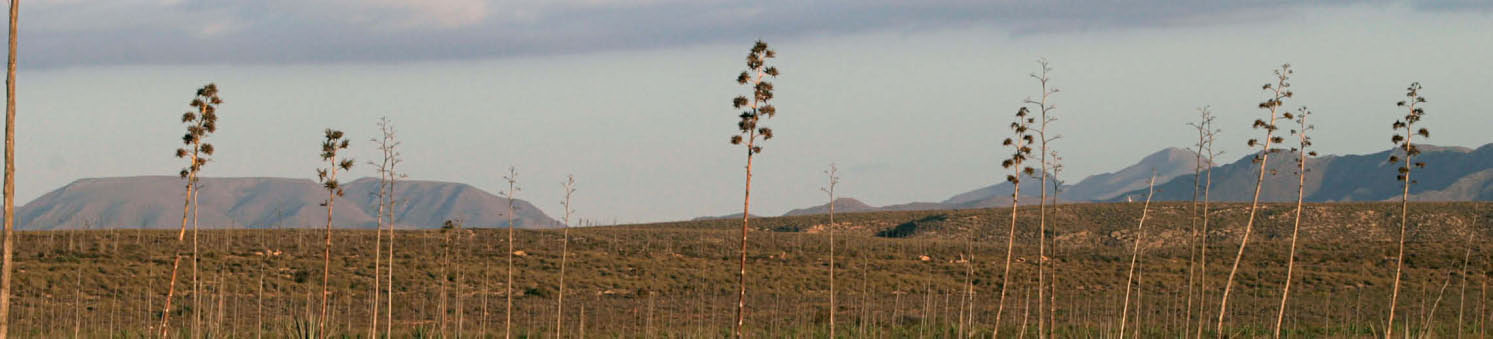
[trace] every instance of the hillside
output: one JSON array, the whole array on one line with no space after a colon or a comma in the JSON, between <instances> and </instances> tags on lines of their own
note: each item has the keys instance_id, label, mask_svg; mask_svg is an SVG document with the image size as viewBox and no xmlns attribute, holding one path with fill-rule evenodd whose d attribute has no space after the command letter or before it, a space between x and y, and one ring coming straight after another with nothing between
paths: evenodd
<instances>
[{"instance_id":1,"label":"hillside","mask_svg":"<svg viewBox=\"0 0 1493 339\"><path fill-rule=\"evenodd\" d=\"M879 208L870 205L853 198L843 197L834 200L834 209L836 213L848 213L874 211ZM793 216L804 215L823 214L828 213L830 204L825 204L807 208L795 209L784 214L784 216Z\"/></svg>"},{"instance_id":2,"label":"hillside","mask_svg":"<svg viewBox=\"0 0 1493 339\"><path fill-rule=\"evenodd\" d=\"M17 210L17 225L23 229L49 229L95 227L142 228L180 228L183 200L184 180L171 176L128 177L80 179L29 202ZM311 180L284 178L201 178L197 216L200 227L217 228L240 227L304 227L325 225L325 208L319 205L327 199L327 192ZM409 228L439 227L446 219L461 219L468 227L495 227L507 225L507 200L465 184L430 181L406 180L399 183L396 190L397 205L395 213L398 226ZM370 228L376 225L377 204L373 195L378 185L378 179L363 178L344 184L346 194L334 204L334 225L343 228ZM527 202L518 199L515 226L530 228L554 227L558 223Z\"/></svg>"}]
</instances>

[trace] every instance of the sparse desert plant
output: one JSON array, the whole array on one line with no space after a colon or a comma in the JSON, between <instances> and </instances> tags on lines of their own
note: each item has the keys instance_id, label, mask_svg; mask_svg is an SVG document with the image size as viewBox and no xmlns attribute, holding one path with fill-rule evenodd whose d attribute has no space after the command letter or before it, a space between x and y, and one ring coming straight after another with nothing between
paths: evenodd
<instances>
[{"instance_id":1,"label":"sparse desert plant","mask_svg":"<svg viewBox=\"0 0 1493 339\"><path fill-rule=\"evenodd\" d=\"M1031 133L1031 126L1037 119L1032 117L1028 108L1024 106L1019 108L1015 116L1015 120L1009 126L1014 135L1004 140L1002 145L1011 147L1013 155L1002 161L1002 167L1011 170L1005 180L1013 185L1010 226L1008 234L1008 243L994 327L992 337L999 337L999 333L1004 309L1004 301L1009 285L1010 266L1014 252L1014 243L1020 197L1020 188L1021 176L1034 174L1035 168L1023 165L1030 156L1032 151L1030 144L1034 143L1035 138Z\"/></svg>"},{"instance_id":2,"label":"sparse desert plant","mask_svg":"<svg viewBox=\"0 0 1493 339\"><path fill-rule=\"evenodd\" d=\"M758 125L762 120L774 117L776 112L775 106L770 103L774 96L773 85L766 77L776 77L780 71L774 66L768 66L767 61L776 57L775 51L769 48L768 44L760 40L755 42L746 59L747 70L740 73L736 79L737 84L751 86L753 97L739 96L733 99L733 108L740 110L737 134L732 136L731 143L744 146L746 151L745 183L740 248L740 268L736 322L734 333L736 337L744 337L742 329L745 317L747 245L750 216L750 200L753 158L763 150L757 142L773 138L773 129Z\"/></svg>"},{"instance_id":3,"label":"sparse desert plant","mask_svg":"<svg viewBox=\"0 0 1493 339\"><path fill-rule=\"evenodd\" d=\"M194 205L198 183L198 174L214 153L215 147L204 139L216 132L217 106L222 103L215 84L210 83L198 90L189 105L195 111L188 111L181 116L181 122L187 125L186 132L182 138L185 147L175 149L175 157L187 160L187 166L179 172L179 176L185 180L185 192L181 225L177 237L178 245L184 245L189 214L195 211ZM178 252L173 262L173 267L162 316L161 335L166 336L169 330L170 305L173 297L176 278L182 253ZM195 224L194 220L193 258L194 262L193 286L197 286L195 270L197 258ZM192 314L199 314L198 307L193 306ZM194 300L198 294L194 292Z\"/></svg>"},{"instance_id":4,"label":"sparse desert plant","mask_svg":"<svg viewBox=\"0 0 1493 339\"><path fill-rule=\"evenodd\" d=\"M1198 225L1198 208L1200 203L1202 168L1202 152L1194 152L1194 182L1192 186L1193 190L1190 207L1189 227L1192 232L1190 239L1193 243L1189 246L1188 271L1185 311L1183 324L1191 324L1193 299L1194 295L1198 252L1199 245L1197 241L1200 235ZM1190 327L1182 332L1190 334ZM1200 129L1200 142L1202 137Z\"/></svg>"},{"instance_id":5,"label":"sparse desert plant","mask_svg":"<svg viewBox=\"0 0 1493 339\"><path fill-rule=\"evenodd\" d=\"M1144 226L1148 214L1150 202L1155 190L1154 186L1156 174L1153 169L1153 173L1148 183L1148 190L1147 197L1144 204L1141 216L1137 224L1135 239L1132 255L1125 286L1125 296L1122 308L1122 316L1120 320L1119 337L1122 339L1125 337L1129 306L1131 285L1133 285L1136 271L1137 262L1141 251L1141 247L1144 237ZM1137 324L1137 331L1139 331L1140 324ZM1139 285L1135 288L1139 293Z\"/></svg>"},{"instance_id":6,"label":"sparse desert plant","mask_svg":"<svg viewBox=\"0 0 1493 339\"><path fill-rule=\"evenodd\" d=\"M1047 255L1046 246L1047 188L1049 165L1048 154L1050 143L1061 137L1057 135L1048 136L1047 131L1048 125L1058 119L1052 114L1057 107L1049 102L1050 96L1060 92L1057 88L1049 87L1051 67L1046 59L1039 59L1040 72L1029 75L1039 82L1042 92L1039 100L1025 99L1026 104L1037 105L1039 112L1037 127L1037 138L1041 142L1038 150L1040 159L1039 198L1039 250L1037 260L1038 289L1037 300L1039 311L1046 309L1044 271ZM1038 312L1038 333L1039 339L1046 331L1046 317Z\"/></svg>"},{"instance_id":7,"label":"sparse desert plant","mask_svg":"<svg viewBox=\"0 0 1493 339\"><path fill-rule=\"evenodd\" d=\"M1059 176L1063 170L1062 158L1057 151L1049 149L1045 162L1051 172L1052 193L1051 197L1052 203L1052 213L1056 216L1060 196L1064 183ZM1049 270L1053 280L1048 284L1052 290L1049 296L1049 305L1048 310L1049 324L1046 335L1050 338L1055 337L1057 322L1056 317L1058 304L1057 299L1057 293L1059 289L1059 278L1056 260L1052 260ZM1057 241L1055 237L1049 250L1051 258L1057 258ZM1057 219L1054 218L1051 230L1057 235Z\"/></svg>"},{"instance_id":8,"label":"sparse desert plant","mask_svg":"<svg viewBox=\"0 0 1493 339\"><path fill-rule=\"evenodd\" d=\"M1220 337L1226 336L1223 331L1224 322L1227 312L1227 305L1233 281L1246 249L1258 209L1260 192L1267 172L1267 164L1272 144L1282 143L1283 138L1273 135L1277 128L1278 111L1284 104L1285 100L1292 97L1293 93L1290 89L1289 77L1293 74L1289 64L1285 64L1275 71L1276 82L1263 85L1262 89L1271 93L1271 97L1257 106L1268 111L1267 119L1256 119L1252 126L1256 129L1263 129L1265 134L1263 139L1251 139L1247 142L1247 146L1260 149L1253 161L1259 164L1259 172L1247 221L1238 251L1221 297L1216 334Z\"/></svg>"},{"instance_id":9,"label":"sparse desert plant","mask_svg":"<svg viewBox=\"0 0 1493 339\"><path fill-rule=\"evenodd\" d=\"M264 255L258 276L258 283L256 297L256 323L255 330L256 336L262 338L264 331L264 293L265 286L264 281L266 276L269 272L272 265L273 249L268 245L265 227L260 229L256 232L259 237L259 251Z\"/></svg>"},{"instance_id":10,"label":"sparse desert plant","mask_svg":"<svg viewBox=\"0 0 1493 339\"><path fill-rule=\"evenodd\" d=\"M835 338L835 315L837 312L835 300L835 244L834 233L835 223L834 218L836 193L835 191L839 181L838 170L836 164L831 164L828 170L825 171L827 178L826 186L820 189L827 194L828 200L827 204L829 221L826 230L829 239L829 268L828 272L829 292L829 332L830 338Z\"/></svg>"},{"instance_id":11,"label":"sparse desert plant","mask_svg":"<svg viewBox=\"0 0 1493 339\"><path fill-rule=\"evenodd\" d=\"M1468 280L1468 265L1470 261L1471 249L1472 241L1475 235L1469 235L1464 246L1463 266L1459 275L1461 282L1459 294L1457 325L1457 332L1459 336L1465 332L1464 325L1464 320L1466 304L1466 291Z\"/></svg>"},{"instance_id":12,"label":"sparse desert plant","mask_svg":"<svg viewBox=\"0 0 1493 339\"><path fill-rule=\"evenodd\" d=\"M573 175L567 175L566 181L563 184L563 199L561 203L563 211L562 228L562 256L560 266L560 271L559 286L557 296L556 333L556 338L563 338L563 325L566 265L568 259L569 247L569 236L570 220L571 216L574 212L572 205L572 199L575 192L575 181Z\"/></svg>"},{"instance_id":13,"label":"sparse desert plant","mask_svg":"<svg viewBox=\"0 0 1493 339\"><path fill-rule=\"evenodd\" d=\"M505 338L512 338L512 298L513 272L514 268L513 264L514 246L514 216L516 212L516 201L515 203L516 192L521 189L516 185L517 181L517 172L515 167L510 166L510 173L503 178L509 185L509 189L504 192L508 204L507 223L507 268L506 272L507 280L505 286L506 289L505 294L506 301L505 316L505 329L504 334Z\"/></svg>"},{"instance_id":14,"label":"sparse desert plant","mask_svg":"<svg viewBox=\"0 0 1493 339\"><path fill-rule=\"evenodd\" d=\"M1209 106L1204 106L1198 109L1200 116L1198 123L1188 123L1199 132L1199 140L1196 146L1198 155L1206 157L1206 162L1198 165L1202 170L1204 179L1202 185L1202 204L1199 212L1201 225L1196 236L1199 256L1198 261L1198 300L1196 334L1196 339L1201 339L1205 327L1207 291L1207 258L1209 226L1210 217L1208 213L1209 209L1213 167L1216 157L1223 153L1213 149L1213 144L1221 130L1213 127L1214 116Z\"/></svg>"},{"instance_id":15,"label":"sparse desert plant","mask_svg":"<svg viewBox=\"0 0 1493 339\"><path fill-rule=\"evenodd\" d=\"M1400 231L1398 243L1398 251L1387 325L1385 332L1385 338L1392 338L1393 327L1404 257L1404 243L1408 220L1408 203L1410 187L1415 182L1411 177L1412 168L1425 168L1426 163L1414 161L1414 157L1420 154L1419 148L1411 142L1416 135L1426 138L1431 137L1428 129L1415 127L1426 113L1420 105L1428 102L1420 94L1422 87L1417 81L1408 87L1405 95L1406 99L1398 102L1397 106L1408 110L1403 118L1393 122L1392 128L1395 132L1391 139L1398 153L1393 153L1387 161L1398 165L1396 178L1403 184L1400 221Z\"/></svg>"},{"instance_id":16,"label":"sparse desert plant","mask_svg":"<svg viewBox=\"0 0 1493 339\"><path fill-rule=\"evenodd\" d=\"M961 296L960 315L959 324L956 333L961 338L967 338L966 328L973 330L974 315L973 311L974 293L974 276L975 254L973 243L976 237L977 227L970 227L968 233L964 236L965 244L964 253L962 254L965 266L964 292ZM864 290L861 294L865 295Z\"/></svg>"},{"instance_id":17,"label":"sparse desert plant","mask_svg":"<svg viewBox=\"0 0 1493 339\"><path fill-rule=\"evenodd\" d=\"M383 156L378 164L369 160L369 166L375 166L380 176L378 189L372 193L378 204L375 217L377 222L374 261L373 283L370 298L370 337L378 338L381 295L383 291L380 287L388 288L387 307L383 309L388 312L386 316L385 333L392 333L392 307L393 291L392 279L393 261L394 213L394 183L401 175L395 171L395 167L401 160L397 149L399 145L393 125L387 117L381 117L377 122L380 132L380 137L370 139ZM387 284L383 284L384 278L379 275L384 248L383 241L386 232L388 239L388 259L386 265Z\"/></svg>"},{"instance_id":18,"label":"sparse desert plant","mask_svg":"<svg viewBox=\"0 0 1493 339\"><path fill-rule=\"evenodd\" d=\"M1198 142L1194 145L1198 148L1194 152L1194 179L1189 222L1192 233L1193 244L1189 249L1189 255L1188 280L1184 324L1191 324L1194 283L1196 275L1198 247L1202 246L1197 241L1200 235L1198 225L1198 209L1200 201L1202 172L1204 168L1203 156L1203 146L1207 135L1208 129L1200 125L1206 121L1199 123L1187 123L1198 131ZM1198 110L1206 113L1206 107ZM1184 333L1190 332L1184 329Z\"/></svg>"},{"instance_id":19,"label":"sparse desert plant","mask_svg":"<svg viewBox=\"0 0 1493 339\"><path fill-rule=\"evenodd\" d=\"M466 270L458 269L455 275L454 293L455 301L456 323L455 332L456 336L460 336L465 333L465 327L466 309L464 302L465 299L463 289L466 283ZM471 238L469 232L463 228L458 222L455 229L456 237L453 244L454 264L457 268L463 266L464 258L468 257L465 252L471 247L466 245Z\"/></svg>"},{"instance_id":20,"label":"sparse desert plant","mask_svg":"<svg viewBox=\"0 0 1493 339\"><path fill-rule=\"evenodd\" d=\"M380 287L387 288L387 307L382 309L388 312L385 319L385 333L392 333L393 291L392 279L393 267L393 242L395 221L394 216L394 182L402 176L394 168L401 160L397 148L400 143L397 139L393 125L387 117L381 117L377 123L381 136L369 139L380 152L382 157L379 163L367 162L371 166L375 166L380 176L378 189L372 193L378 205L375 212L377 224L376 233L372 292L370 296L370 335L374 338L378 337L380 309L381 296L383 292ZM388 254L385 271L387 278L387 284L383 283L385 277L379 275L381 258L384 254L383 238L386 232L388 239Z\"/></svg>"},{"instance_id":21,"label":"sparse desert plant","mask_svg":"<svg viewBox=\"0 0 1493 339\"><path fill-rule=\"evenodd\" d=\"M386 301L385 328L385 334L393 334L394 289L393 274L395 266L394 255L395 231L398 221L396 209L398 202L396 191L398 181L408 175L398 171L398 165L404 161L398 149L402 142L398 141L396 128L386 120L380 127L381 133L386 142L382 142L384 155L387 159L384 177L386 181L381 183L381 187L386 191L387 197L382 203L388 206L382 208L388 228L388 236L386 282L385 286L388 290L388 297Z\"/></svg>"},{"instance_id":22,"label":"sparse desert plant","mask_svg":"<svg viewBox=\"0 0 1493 339\"><path fill-rule=\"evenodd\" d=\"M338 159L340 152L348 149L350 143L348 139L344 138L344 132L327 128L324 132L324 140L321 146L320 158L328 163L328 168L317 168L318 180L328 193L328 198L321 205L327 207L326 231L324 253L324 271L321 297L322 301L318 329L318 333L326 333L327 318L329 306L328 301L328 289L330 274L331 251L333 244L332 230L333 226L333 210L336 198L344 195L344 191L337 179L340 170L347 171L351 169L354 164L354 160L350 158Z\"/></svg>"},{"instance_id":23,"label":"sparse desert plant","mask_svg":"<svg viewBox=\"0 0 1493 339\"><path fill-rule=\"evenodd\" d=\"M1306 174L1310 170L1306 167L1307 157L1315 157L1317 152L1309 150L1312 142L1308 132L1315 127L1306 121L1311 113L1307 108L1301 107L1295 114L1288 112L1283 114L1284 118L1294 121L1297 125L1297 129L1291 129L1291 134L1297 135L1298 145L1292 148L1291 151L1297 153L1296 170L1298 177L1298 197L1295 208L1290 250L1288 256L1286 277L1281 298L1281 302L1276 321L1274 335L1277 339L1281 337L1281 331L1294 272L1295 256L1299 231L1302 215Z\"/></svg>"},{"instance_id":24,"label":"sparse desert plant","mask_svg":"<svg viewBox=\"0 0 1493 339\"><path fill-rule=\"evenodd\" d=\"M479 337L486 337L488 332L489 310L488 312L490 291L489 285L491 281L490 276L490 262L484 259L481 276L482 284L480 287L482 297L481 302L481 312ZM489 250L492 248L489 245Z\"/></svg>"},{"instance_id":25,"label":"sparse desert plant","mask_svg":"<svg viewBox=\"0 0 1493 339\"><path fill-rule=\"evenodd\" d=\"M0 338L7 338L9 326L10 303L14 245L14 217L15 127L16 104L15 79L17 59L18 1L12 0L10 6L8 40L8 54L6 88L7 98L5 136L5 168L3 188L3 222L4 226L3 253L3 261L0 276Z\"/></svg>"},{"instance_id":26,"label":"sparse desert plant","mask_svg":"<svg viewBox=\"0 0 1493 339\"><path fill-rule=\"evenodd\" d=\"M454 244L452 240L452 235L462 228L462 221L459 219L449 219L444 221L440 229L441 239L441 259L442 263L439 275L437 311L437 332L444 336L447 326L448 303L449 299L447 290L452 280L450 271L453 267L453 254Z\"/></svg>"},{"instance_id":27,"label":"sparse desert plant","mask_svg":"<svg viewBox=\"0 0 1493 339\"><path fill-rule=\"evenodd\" d=\"M1477 332L1480 336L1486 336L1486 324L1488 320L1486 303L1488 294L1487 293L1487 283L1489 279L1489 272L1484 270L1480 286L1480 290L1478 311Z\"/></svg>"},{"instance_id":28,"label":"sparse desert plant","mask_svg":"<svg viewBox=\"0 0 1493 339\"><path fill-rule=\"evenodd\" d=\"M376 219L374 264L372 278L373 278L372 291L370 295L370 338L378 338L378 324L380 312L379 304L381 292L380 287L382 278L379 274L380 264L382 256L382 242L384 234L383 229L385 225L385 214L387 206L386 200L390 198L387 184L389 180L390 152L390 137L388 127L389 123L387 117L381 117L377 123L382 132L380 137L370 139L382 154L381 162L376 163L369 161L369 166L377 166L376 171L379 175L379 187L373 194L377 204L375 219Z\"/></svg>"}]
</instances>

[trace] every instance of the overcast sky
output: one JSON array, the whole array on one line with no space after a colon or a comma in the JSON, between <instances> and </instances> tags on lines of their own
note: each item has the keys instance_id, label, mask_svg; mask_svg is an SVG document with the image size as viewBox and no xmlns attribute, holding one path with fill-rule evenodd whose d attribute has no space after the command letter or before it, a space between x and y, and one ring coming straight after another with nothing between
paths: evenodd
<instances>
[{"instance_id":1,"label":"overcast sky","mask_svg":"<svg viewBox=\"0 0 1493 339\"><path fill-rule=\"evenodd\" d=\"M1240 157L1272 69L1287 61L1297 68L1293 106L1307 105L1317 114L1316 145L1325 153L1369 153L1389 148L1389 123L1402 114L1394 105L1410 82L1423 82L1433 144L1475 146L1493 142L1493 102L1486 99L1493 86L1493 6L1484 1L1325 2L1303 7L1292 1L897 1L451 0L44 0L22 3L18 119L18 203L83 177L174 174L182 165L172 155L183 129L178 120L195 89L208 82L218 82L223 100L219 133L212 138L220 154L203 175L314 178L321 129L333 127L350 133L358 160L372 160L376 118L387 115L400 130L411 178L465 182L496 193L508 165L518 167L522 198L556 213L564 174L575 173L579 185L576 207L582 217L623 222L669 220L739 212L744 153L727 142L736 124L729 99L744 92L733 81L753 40L765 39L779 52L778 117L766 122L776 133L756 162L753 213L771 215L823 202L822 172L831 161L841 165L843 194L877 205L937 200L1003 179L998 164L1011 113L1039 89L1029 76L1040 57L1052 60L1059 120L1054 126L1069 182L1128 165L1150 152L1191 143L1195 107L1211 105L1218 114L1227 161ZM367 165L353 169L353 176L374 175Z\"/></svg>"}]
</instances>

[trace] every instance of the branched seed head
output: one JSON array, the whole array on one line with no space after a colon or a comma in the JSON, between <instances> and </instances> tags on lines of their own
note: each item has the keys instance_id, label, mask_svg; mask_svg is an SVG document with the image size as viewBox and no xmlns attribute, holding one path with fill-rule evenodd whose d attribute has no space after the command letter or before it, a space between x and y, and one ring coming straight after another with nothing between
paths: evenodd
<instances>
[{"instance_id":1,"label":"branched seed head","mask_svg":"<svg viewBox=\"0 0 1493 339\"><path fill-rule=\"evenodd\" d=\"M1281 68L1274 71L1276 79L1274 83L1267 83L1262 86L1263 90L1269 93L1269 97L1258 105L1260 109L1268 111L1268 116L1264 119L1256 119L1252 124L1252 129L1265 130L1265 137L1260 139L1252 138L1247 141L1247 146L1251 148L1258 148L1259 152L1253 157L1253 161L1257 163L1263 161L1265 153L1269 152L1272 144L1278 144L1284 141L1282 137L1274 136L1274 132L1278 129L1276 122L1277 114L1287 99L1293 97L1294 93L1291 89L1290 77L1294 72L1289 64L1283 64Z\"/></svg>"},{"instance_id":2,"label":"branched seed head","mask_svg":"<svg viewBox=\"0 0 1493 339\"><path fill-rule=\"evenodd\" d=\"M1021 174L1030 175L1036 172L1032 167L1024 166L1025 161L1031 156L1032 150L1029 145L1034 141L1034 137L1030 134L1031 126L1035 121L1027 107L1023 106L1019 108L1014 120L1010 125L1013 136L1004 140L1002 145L1009 146L1012 150L1012 155L1002 161L1002 167L1011 170L1005 180L1019 186Z\"/></svg>"},{"instance_id":3,"label":"branched seed head","mask_svg":"<svg viewBox=\"0 0 1493 339\"><path fill-rule=\"evenodd\" d=\"M831 201L834 201L834 191L839 182L838 169L836 164L831 163L828 169L824 171L827 177L827 182L826 186L819 188L824 192L828 194Z\"/></svg>"},{"instance_id":4,"label":"branched seed head","mask_svg":"<svg viewBox=\"0 0 1493 339\"><path fill-rule=\"evenodd\" d=\"M735 80L738 84L748 86L752 91L750 96L738 96L732 99L732 107L741 111L737 127L739 133L731 137L731 144L738 145L745 144L750 156L761 152L761 146L757 145L757 141L771 139L774 135L772 129L758 124L762 120L774 117L776 113L775 107L770 103L774 96L774 84L765 78L775 78L779 73L778 68L767 64L769 60L775 58L775 51L769 48L765 42L757 41L751 49L746 59L747 70L740 73Z\"/></svg>"},{"instance_id":5,"label":"branched seed head","mask_svg":"<svg viewBox=\"0 0 1493 339\"><path fill-rule=\"evenodd\" d=\"M1064 168L1062 162L1062 158L1056 150L1049 150L1049 166L1051 173L1054 194L1061 192L1061 189L1064 182L1058 178Z\"/></svg>"},{"instance_id":6,"label":"branched seed head","mask_svg":"<svg viewBox=\"0 0 1493 339\"><path fill-rule=\"evenodd\" d=\"M1222 130L1214 127L1214 120L1216 116L1212 112L1210 106L1205 106L1198 109L1200 114L1200 121L1197 123L1188 123L1197 129L1199 133L1199 140L1198 147L1199 153L1206 157L1207 162L1199 165L1209 169L1217 157L1223 154L1223 151L1215 151L1213 146Z\"/></svg>"},{"instance_id":7,"label":"branched seed head","mask_svg":"<svg viewBox=\"0 0 1493 339\"><path fill-rule=\"evenodd\" d=\"M1298 140L1297 145L1291 147L1290 151L1302 153L1296 160L1298 164L1298 169L1305 171L1311 171L1305 167L1304 159L1317 156L1317 152L1309 150L1313 143L1308 132L1315 129L1314 125L1308 124L1307 118L1312 112L1304 106L1299 108L1297 112L1293 113L1289 112L1284 113L1283 117L1290 119L1295 123L1295 128L1290 130L1291 134L1296 135Z\"/></svg>"},{"instance_id":8,"label":"branched seed head","mask_svg":"<svg viewBox=\"0 0 1493 339\"><path fill-rule=\"evenodd\" d=\"M1040 114L1039 125L1044 126L1049 123L1055 122L1057 118L1054 113L1057 108L1055 104L1049 103L1049 97L1060 92L1059 88L1051 87L1049 84L1053 78L1049 75L1053 69L1046 58L1041 58L1036 61L1040 67L1040 72L1028 74L1030 77L1038 81L1042 89L1040 100L1029 98L1025 99L1023 103L1036 105L1037 110ZM1057 137L1049 137L1042 142L1047 142L1057 139ZM1037 128L1042 131L1038 133L1045 133L1045 128Z\"/></svg>"},{"instance_id":9,"label":"branched seed head","mask_svg":"<svg viewBox=\"0 0 1493 339\"><path fill-rule=\"evenodd\" d=\"M354 163L354 159L348 158L338 160L339 153L349 148L350 143L342 131L334 130L329 128L324 131L324 140L321 146L321 151L320 155L323 160L328 162L329 168L317 168L318 181L332 194L336 196L343 196L344 192L337 180L338 169L345 171L350 170Z\"/></svg>"},{"instance_id":10,"label":"branched seed head","mask_svg":"<svg viewBox=\"0 0 1493 339\"><path fill-rule=\"evenodd\" d=\"M515 166L510 166L509 174L502 178L510 185L510 189L499 193L509 199L510 209L516 209L516 203L514 198L521 189L517 184L517 179L518 173Z\"/></svg>"},{"instance_id":11,"label":"branched seed head","mask_svg":"<svg viewBox=\"0 0 1493 339\"><path fill-rule=\"evenodd\" d=\"M398 176L394 168L400 161L397 148L400 144L396 138L396 133L391 121L386 117L380 117L376 124L379 128L381 136L369 139L382 154L382 159L377 163L371 161L365 162L368 166L375 167L377 172L387 180L392 180ZM380 190L370 193L376 196L383 194ZM383 181L387 186L388 181Z\"/></svg>"},{"instance_id":12,"label":"branched seed head","mask_svg":"<svg viewBox=\"0 0 1493 339\"><path fill-rule=\"evenodd\" d=\"M1397 170L1397 180L1405 182L1412 165L1416 168L1423 168L1427 165L1423 162L1413 162L1413 157L1421 153L1411 140L1415 136L1430 138L1430 133L1428 129L1414 127L1426 114L1421 105L1427 102L1425 98L1419 94L1422 89L1420 83L1415 82L1408 87L1405 95L1406 99L1398 102L1396 106L1405 108L1408 112L1401 120L1397 120L1392 124L1392 128L1395 132L1390 140L1401 152L1397 155L1392 153L1388 160L1391 163L1401 163Z\"/></svg>"},{"instance_id":13,"label":"branched seed head","mask_svg":"<svg viewBox=\"0 0 1493 339\"><path fill-rule=\"evenodd\" d=\"M574 176L571 174L566 176L566 180L562 183L564 199L561 202L563 208L562 212L564 216L565 227L570 227L569 220L570 216L576 212L572 207L572 195L576 192Z\"/></svg>"},{"instance_id":14,"label":"branched seed head","mask_svg":"<svg viewBox=\"0 0 1493 339\"><path fill-rule=\"evenodd\" d=\"M1210 106L1204 106L1197 109L1200 115L1199 122L1190 122L1186 124L1192 126L1198 133L1198 141L1195 145L1197 153L1200 158L1204 157L1208 157L1208 163L1198 162L1197 166L1210 166L1213 158L1219 154L1212 152L1212 145L1217 135L1222 131L1213 127L1215 117L1212 112Z\"/></svg>"},{"instance_id":15,"label":"branched seed head","mask_svg":"<svg viewBox=\"0 0 1493 339\"><path fill-rule=\"evenodd\" d=\"M193 110L183 113L180 121L186 125L186 132L182 138L184 147L176 149L174 153L174 157L187 159L188 165L179 172L182 178L192 177L196 173L209 161L209 156L213 155L214 149L212 144L205 142L206 137L215 132L218 118L215 108L223 102L218 95L218 90L215 84L211 83L197 90L189 105Z\"/></svg>"}]
</instances>

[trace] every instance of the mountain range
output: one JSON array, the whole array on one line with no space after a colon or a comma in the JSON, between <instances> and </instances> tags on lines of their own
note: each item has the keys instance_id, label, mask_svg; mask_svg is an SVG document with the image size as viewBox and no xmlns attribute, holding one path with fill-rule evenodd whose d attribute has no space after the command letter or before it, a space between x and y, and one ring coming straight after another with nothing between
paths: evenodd
<instances>
[{"instance_id":1,"label":"mountain range","mask_svg":"<svg viewBox=\"0 0 1493 339\"><path fill-rule=\"evenodd\" d=\"M1359 155L1328 155L1307 158L1307 178L1303 192L1305 200L1311 202L1383 201L1399 199L1404 185L1396 179L1398 163L1388 163L1389 156L1404 153L1398 150L1387 150L1376 153ZM1412 173L1411 199L1417 201L1460 201L1493 200L1493 143L1476 148L1418 145L1422 153L1414 161L1427 163L1426 168L1415 168ZM1250 201L1260 165L1253 162L1253 154L1229 164L1213 168L1210 198L1217 201ZM1260 197L1260 201L1294 201L1297 193L1296 160L1299 154L1286 150L1274 150L1268 159L1266 176ZM1159 180L1155 198L1161 200L1191 200L1193 175L1188 173L1163 183ZM1106 200L1123 200L1123 196L1144 197L1145 192L1143 187Z\"/></svg>"},{"instance_id":2,"label":"mountain range","mask_svg":"<svg viewBox=\"0 0 1493 339\"><path fill-rule=\"evenodd\" d=\"M25 230L93 227L180 228L184 180L170 175L80 179L33 200L17 210L17 226ZM204 227L320 227L327 221L324 206L328 193L312 180L285 178L201 178L198 223ZM1116 171L1089 176L1073 184L1061 184L1058 198L1064 202L1109 202L1145 199L1147 181L1156 173L1156 201L1183 201L1192 199L1195 170L1200 167L1195 152L1179 148L1166 148ZM463 183L408 180L399 182L395 215L400 228L437 228L446 220L459 219L468 227L506 227L508 200ZM1395 149L1360 155L1328 155L1308 158L1305 200L1314 202L1381 201L1397 199L1403 187L1394 177L1398 165L1386 162ZM1429 166L1413 171L1412 199L1419 201L1452 201L1493 200L1493 144L1475 148L1420 145L1423 153L1416 158ZM940 202L914 202L877 207L849 197L842 197L835 201L836 212L859 212L985 208L1009 206L1013 184L1001 182L951 196ZM334 204L333 223L339 228L370 228L376 226L378 179L364 178L344 184L346 194ZM1250 201L1259 168L1252 154L1223 165L1202 164L1201 168L1211 168L1210 198L1215 201ZM1261 200L1275 202L1295 200L1297 153L1277 149L1270 154ZM514 226L524 228L557 227L561 224L527 201L515 200ZM1036 203L1040 181L1035 177L1024 177L1021 182L1022 204ZM789 211L786 216L827 213L828 203Z\"/></svg>"},{"instance_id":3,"label":"mountain range","mask_svg":"<svg viewBox=\"0 0 1493 339\"><path fill-rule=\"evenodd\" d=\"M1058 198L1064 201L1106 201L1136 189L1144 189L1154 170L1159 183L1184 175L1190 175L1198 165L1196 153L1185 149L1177 148L1167 148L1142 158L1136 163L1116 171L1089 176L1074 184L1060 186ZM983 208L1009 206L1014 185L1008 182L1003 182L956 195L938 204L947 208ZM1028 197L1035 199L1041 194L1038 188L1041 184L1040 178L1033 176L1026 176L1021 179L1022 196L1024 201Z\"/></svg>"},{"instance_id":4,"label":"mountain range","mask_svg":"<svg viewBox=\"0 0 1493 339\"><path fill-rule=\"evenodd\" d=\"M184 180L174 176L136 176L80 179L33 200L17 209L17 227L34 230L93 227L128 228L180 228L184 201ZM260 178L201 178L197 213L198 225L209 228L238 227L320 227L326 224L326 209L319 204L327 200L328 193L321 185L307 179ZM504 227L508 225L507 213L508 200L465 184L433 181L404 180L397 183L395 195L397 203L393 213L400 228L429 228L441 226L445 220L456 219L468 227ZM378 179L363 178L343 184L345 195L334 202L332 223L338 228L372 228L377 225L378 203L374 194L378 189ZM559 227L559 223L528 202L515 199L514 227L535 228Z\"/></svg>"},{"instance_id":5,"label":"mountain range","mask_svg":"<svg viewBox=\"0 0 1493 339\"><path fill-rule=\"evenodd\" d=\"M1156 173L1156 192L1152 199L1159 201L1186 201L1192 199L1195 170L1199 164L1196 152L1180 148L1168 148L1144 157L1136 163L1113 172L1092 175L1070 185L1061 185L1058 197L1065 202L1100 202L1137 201L1145 198L1151 173ZM1307 158L1307 181L1303 191L1306 202L1381 201L1398 199L1403 187L1395 178L1397 165L1386 162L1391 154L1402 153L1395 150L1387 150L1376 153L1359 155L1328 155ZM1476 148L1418 145L1422 152L1416 159L1427 163L1428 167L1415 169L1412 175L1411 199L1417 201L1462 201L1493 200L1493 143ZM853 212L984 208L1010 206L1014 184L1002 182L955 195L941 202L918 202L876 207L851 198L841 198L836 201L836 212ZM1211 169L1212 183L1209 198L1214 201L1251 201L1259 164L1253 162L1254 153L1227 164L1212 166L1204 160L1202 168ZM1267 175L1261 193L1261 202L1295 201L1297 188L1296 167L1297 152L1278 149L1272 151L1267 163ZM1021 180L1022 205L1038 201L1040 180L1029 176ZM784 215L820 214L828 212L827 204L793 210Z\"/></svg>"}]
</instances>

